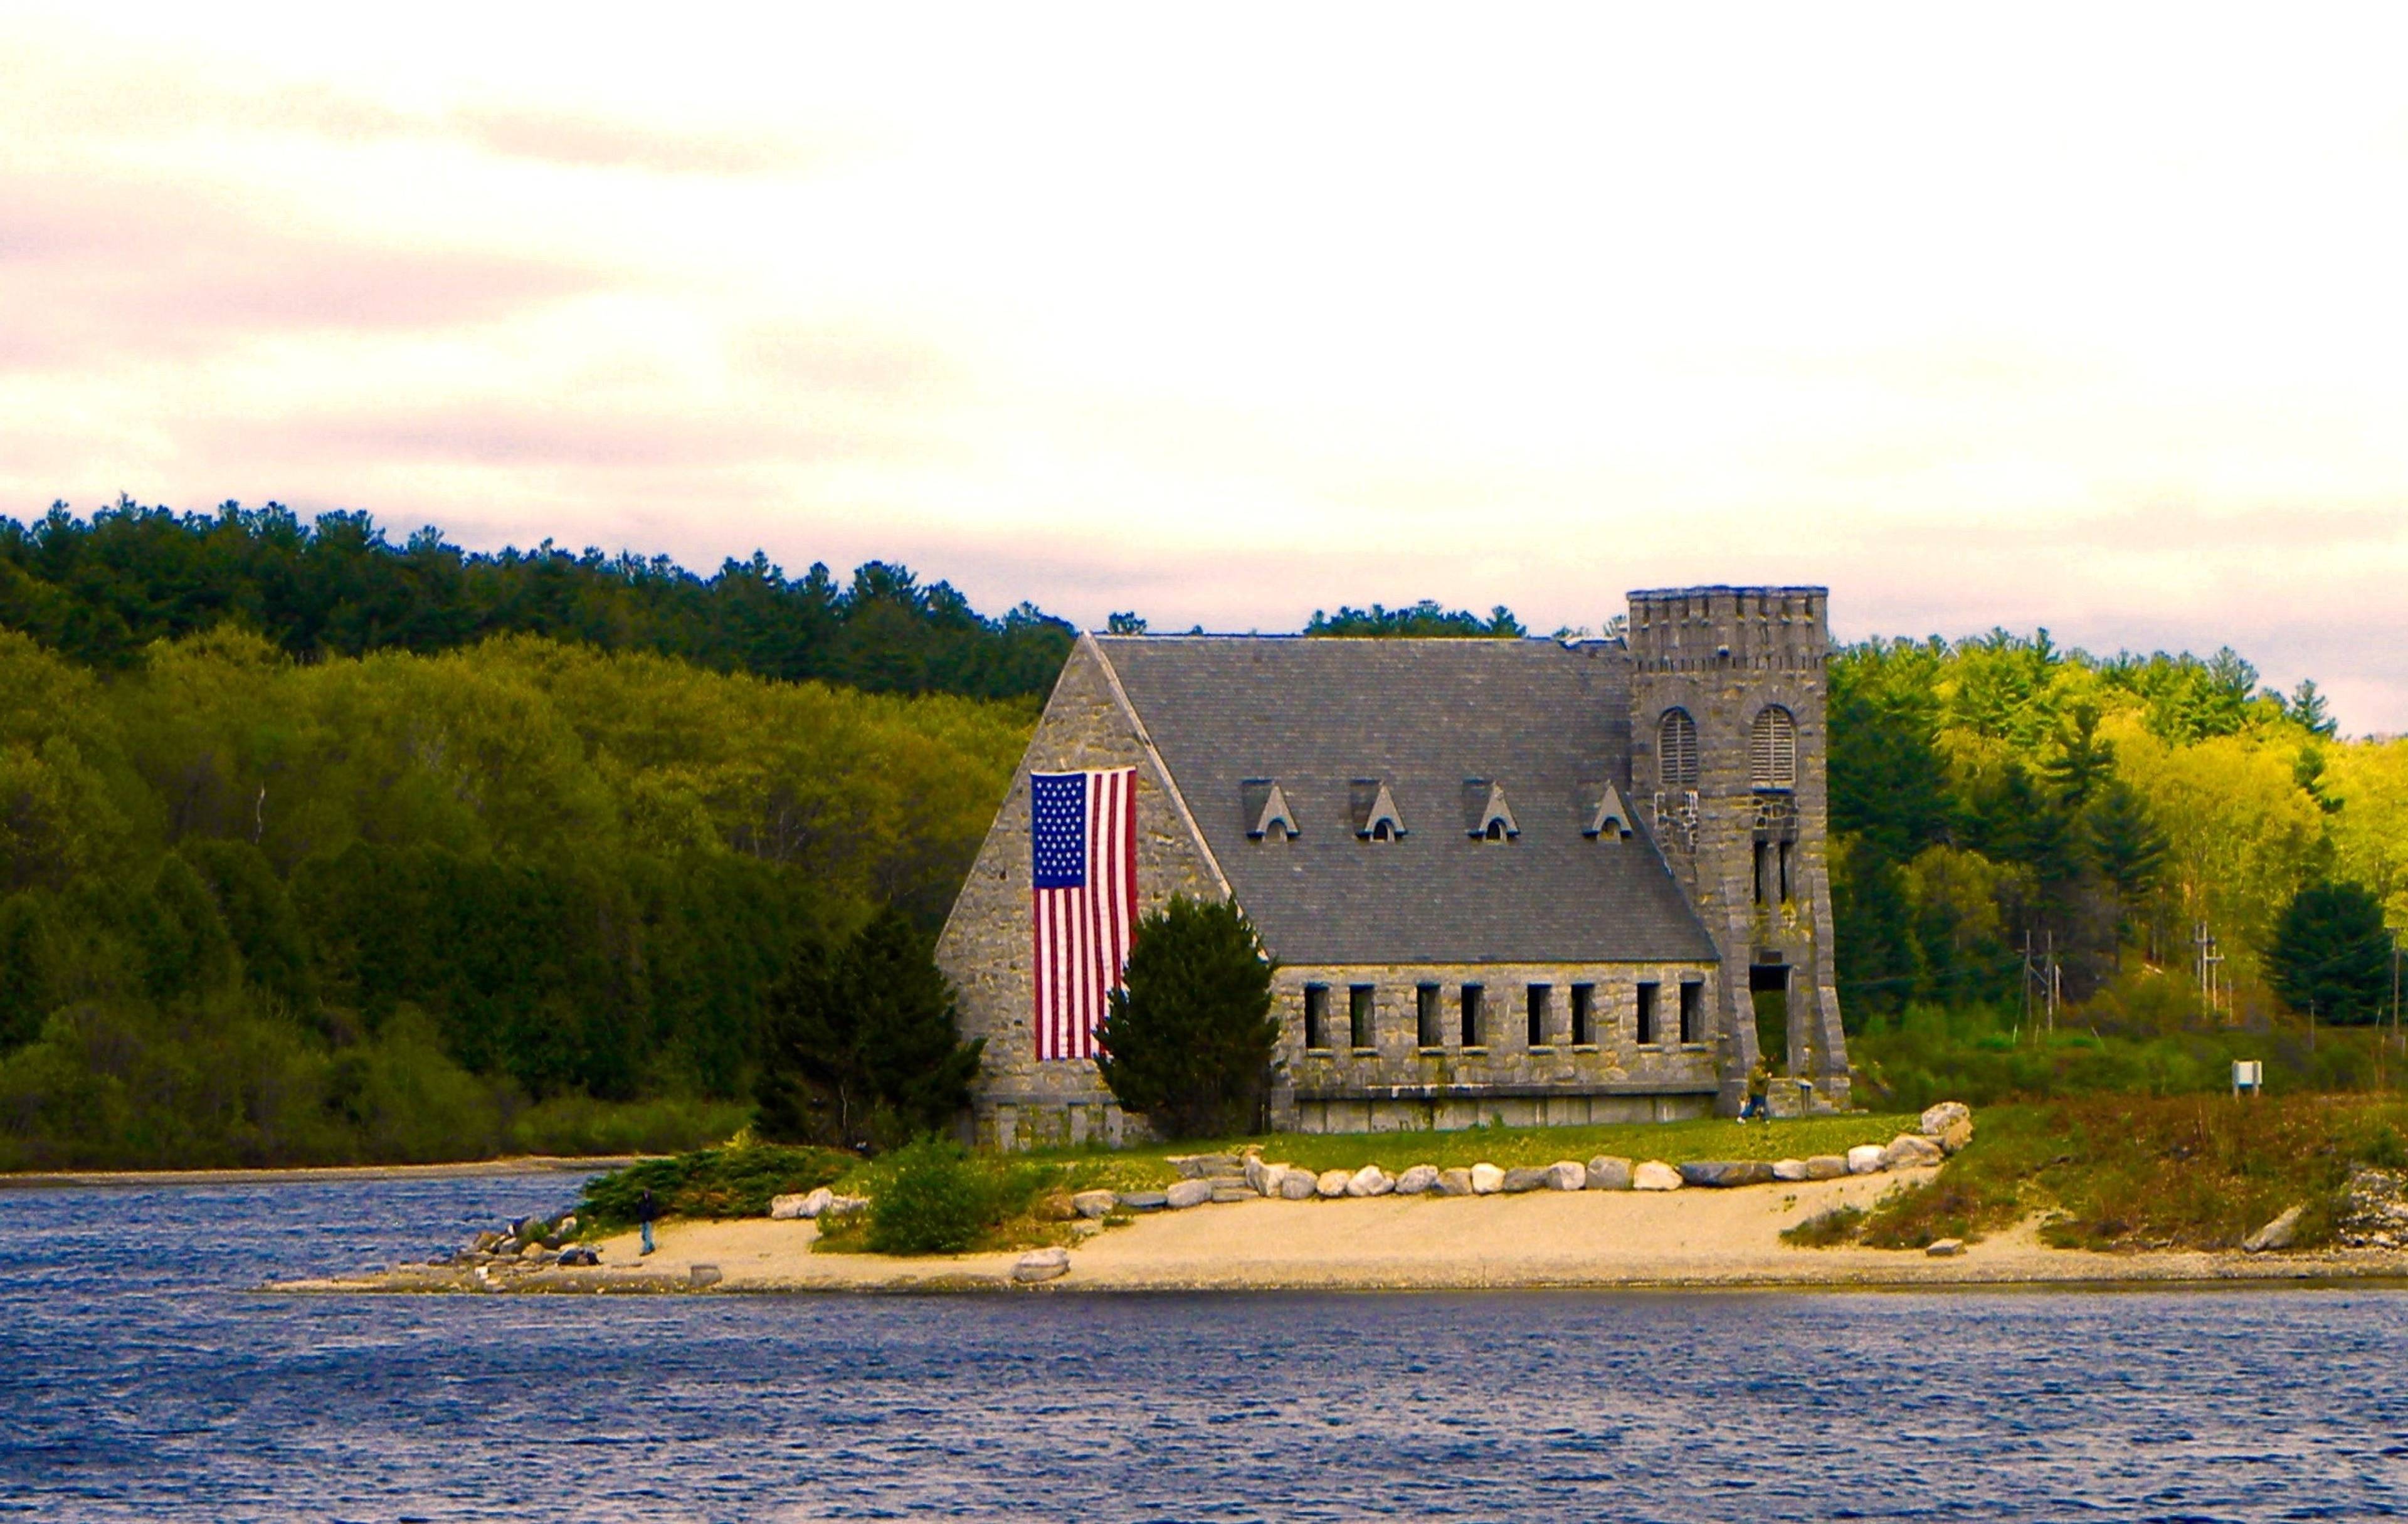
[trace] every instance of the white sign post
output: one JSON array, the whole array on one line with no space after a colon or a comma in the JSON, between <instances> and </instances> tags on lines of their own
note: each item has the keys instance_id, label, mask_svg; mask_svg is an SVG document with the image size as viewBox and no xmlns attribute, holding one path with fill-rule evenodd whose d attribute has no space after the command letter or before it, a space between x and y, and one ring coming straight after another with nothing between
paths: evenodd
<instances>
[{"instance_id":1,"label":"white sign post","mask_svg":"<svg viewBox=\"0 0 2408 1524\"><path fill-rule=\"evenodd\" d=\"M2255 1095L2262 1093L2262 1061L2237 1060L2232 1062L2233 1093L2237 1100L2244 1090Z\"/></svg>"}]
</instances>

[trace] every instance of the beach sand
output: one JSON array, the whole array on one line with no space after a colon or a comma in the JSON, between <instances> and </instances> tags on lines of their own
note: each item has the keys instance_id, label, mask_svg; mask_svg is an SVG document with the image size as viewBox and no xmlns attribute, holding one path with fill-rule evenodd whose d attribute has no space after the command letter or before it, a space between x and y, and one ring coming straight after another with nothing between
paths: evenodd
<instances>
[{"instance_id":1,"label":"beach sand","mask_svg":"<svg viewBox=\"0 0 2408 1524\"><path fill-rule=\"evenodd\" d=\"M2029 1222L1943 1259L1914 1251L1797 1248L1780 1241L1781 1229L1843 1202L1866 1206L1885 1191L1937 1172L1915 1170L1828 1181L1668 1192L1546 1192L1467 1198L1403 1197L1296 1203L1259 1200L1152 1214L1090 1237L1070 1251L1070 1273L1035 1289L1050 1291L1475 1289L1507 1288L1819 1288L2293 1280L2408 1275L2408 1253L2344 1250L2252 1256L2235 1252L2101 1253L2047 1248ZM497 1273L492 1289L567 1292L689 1290L695 1265L717 1267L716 1292L924 1291L1010 1288L1016 1252L919 1259L815 1252L812 1222L753 1220L661 1224L656 1255L640 1260L633 1232L603 1241L601 1268ZM345 1279L283 1283L276 1290L486 1290L470 1273L430 1267Z\"/></svg>"}]
</instances>

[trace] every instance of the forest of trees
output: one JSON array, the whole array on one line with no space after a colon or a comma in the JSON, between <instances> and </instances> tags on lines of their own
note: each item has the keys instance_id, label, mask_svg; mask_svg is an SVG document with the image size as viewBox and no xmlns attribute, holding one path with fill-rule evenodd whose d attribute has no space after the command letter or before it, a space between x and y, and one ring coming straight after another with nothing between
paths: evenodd
<instances>
[{"instance_id":1,"label":"forest of trees","mask_svg":"<svg viewBox=\"0 0 2408 1524\"><path fill-rule=\"evenodd\" d=\"M0 1167L455 1159L511 1148L668 1147L734 1132L760 1099L764 1053L807 1038L773 993L853 942L889 906L924 935L941 917L987 826L1072 632L1027 606L994 620L900 568L873 563L839 591L821 567L789 582L759 557L701 580L664 562L551 551L467 556L427 531L396 547L357 515L301 525L281 509L187 517L126 504L93 518L0 523ZM2100 658L2000 633L1971 641L1872 641L1836 652L1830 670L1832 852L1842 1004L1870 1061L1951 1075L1910 1028L1978 1047L2016 1019L2027 933L2059 955L2070 1003L2128 1012L2146 979L2161 1011L2193 1012L2191 928L2204 921L2225 953L2231 1021L2262 1023L2301 997L2361 1019L2380 1005L2331 983L2344 961L2360 986L2380 974L2382 924L2408 926L2408 743L2338 740L2312 685L2276 696L2237 655ZM1520 621L1420 604L1314 616L1313 633L1516 636ZM2288 947L2340 947L2329 967L2272 966Z\"/></svg>"},{"instance_id":2,"label":"forest of trees","mask_svg":"<svg viewBox=\"0 0 2408 1524\"><path fill-rule=\"evenodd\" d=\"M541 547L490 555L466 553L425 528L394 546L366 514L334 511L307 525L279 504L252 510L229 502L208 516L121 502L81 520L61 503L32 524L0 517L0 626L23 632L79 662L109 671L134 667L150 644L238 622L300 661L394 649L430 655L509 633L681 658L714 671L741 671L781 680L819 679L877 692L944 692L992 699L1040 695L1049 689L1076 632L1025 603L998 620L981 617L949 583L923 586L905 567L870 562L840 587L822 564L793 580L758 552L703 579L666 560Z\"/></svg>"},{"instance_id":3,"label":"forest of trees","mask_svg":"<svg viewBox=\"0 0 2408 1524\"><path fill-rule=\"evenodd\" d=\"M299 662L258 634L229 628L151 645L130 669L98 674L18 632L0 633L0 1166L452 1157L502 1147L690 1143L680 1132L739 1122L750 1101L765 994L802 947L848 933L882 904L932 922L950 902L1022 748L1034 705L931 694L908 697L709 671L686 662L515 634L433 656L390 651ZM623 1124L666 1133L591 1132L613 1103Z\"/></svg>"}]
</instances>

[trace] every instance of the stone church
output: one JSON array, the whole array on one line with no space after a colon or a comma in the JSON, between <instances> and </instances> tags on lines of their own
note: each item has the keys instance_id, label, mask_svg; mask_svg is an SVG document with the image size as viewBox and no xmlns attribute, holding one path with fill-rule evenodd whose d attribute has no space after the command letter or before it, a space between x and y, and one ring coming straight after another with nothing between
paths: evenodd
<instances>
[{"instance_id":1,"label":"stone church","mask_svg":"<svg viewBox=\"0 0 2408 1524\"><path fill-rule=\"evenodd\" d=\"M1631 592L1624 638L1581 640L1083 635L1068 659L939 943L938 961L958 990L964 1034L987 1039L974 1110L980 1141L1001 1148L1122 1137L1125 1122L1090 1059L1061 1047L1062 1011L1039 988L1047 954L1043 823L1032 815L1032 779L1057 790L1065 773L1133 783L1133 911L1154 910L1174 895L1236 899L1280 965L1272 989L1282 1031L1269 1121L1281 1130L1356 1131L1671 1119L1738 1111L1761 1052L1776 1115L1844 1106L1848 1069L1835 986L1826 846L1826 589L1715 586Z\"/></svg>"}]
</instances>

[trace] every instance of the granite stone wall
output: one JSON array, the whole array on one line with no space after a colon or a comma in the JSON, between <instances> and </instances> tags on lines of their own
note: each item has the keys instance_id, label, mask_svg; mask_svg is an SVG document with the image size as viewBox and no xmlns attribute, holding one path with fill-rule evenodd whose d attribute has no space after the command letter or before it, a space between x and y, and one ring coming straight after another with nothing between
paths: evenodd
<instances>
[{"instance_id":1,"label":"granite stone wall","mask_svg":"<svg viewBox=\"0 0 2408 1524\"><path fill-rule=\"evenodd\" d=\"M1631 593L1628 634L1633 677L1633 807L1653 816L1667 859L1692 896L1729 973L1720 985L1719 1018L1727 1036L1720 1109L1737 1112L1758 1048L1748 973L1752 965L1789 967L1788 1052L1765 1056L1776 1074L1812 1080L1814 1109L1845 1106L1848 1067L1836 989L1828 866L1827 593L1820 588L1715 588ZM1788 709L1796 721L1797 772L1785 799L1754 787L1748 749L1757 714L1774 704ZM1697 725L1698 771L1694 805L1663 775L1657 746L1661 717L1674 706L1685 708ZM1790 895L1759 895L1758 836L1790 836Z\"/></svg>"},{"instance_id":2,"label":"granite stone wall","mask_svg":"<svg viewBox=\"0 0 2408 1524\"><path fill-rule=\"evenodd\" d=\"M1281 968L1273 982L1274 1011L1282 1026L1271 1121L1282 1129L1348 1131L1471 1126L1498 1118L1510 1125L1586 1124L1592 1121L1660 1119L1706 1113L1717 1087L1721 1061L1711 1013L1717 1008L1719 969L1694 963L1516 964L1316 965ZM1358 985L1372 990L1371 1043L1361 1048L1352 1043L1350 991ZM1680 986L1698 983L1705 1013L1695 1043L1680 1041ZM1309 988L1328 990L1326 1047L1308 1048L1305 1015ZM1594 988L1593 1030L1584 1045L1572 1042L1572 989L1584 983ZM1644 981L1659 989L1656 1042L1638 1042L1638 989ZM1439 1042L1420 1042L1420 989L1426 984L1438 991ZM1473 1045L1462 1041L1462 991L1467 985L1482 990L1480 1028ZM1549 990L1541 1043L1529 1041L1529 990L1534 984Z\"/></svg>"},{"instance_id":3,"label":"granite stone wall","mask_svg":"<svg viewBox=\"0 0 2408 1524\"><path fill-rule=\"evenodd\" d=\"M1157 910L1177 893L1211 901L1226 897L1226 889L1094 640L1082 638L1072 650L939 941L936 961L956 989L963 1035L987 1040L974 1102L975 1133L982 1147L1008 1149L1104 1139L1117 1144L1129 1125L1090 1061L1037 1061L1034 1049L1029 773L1137 767L1139 913Z\"/></svg>"}]
</instances>

